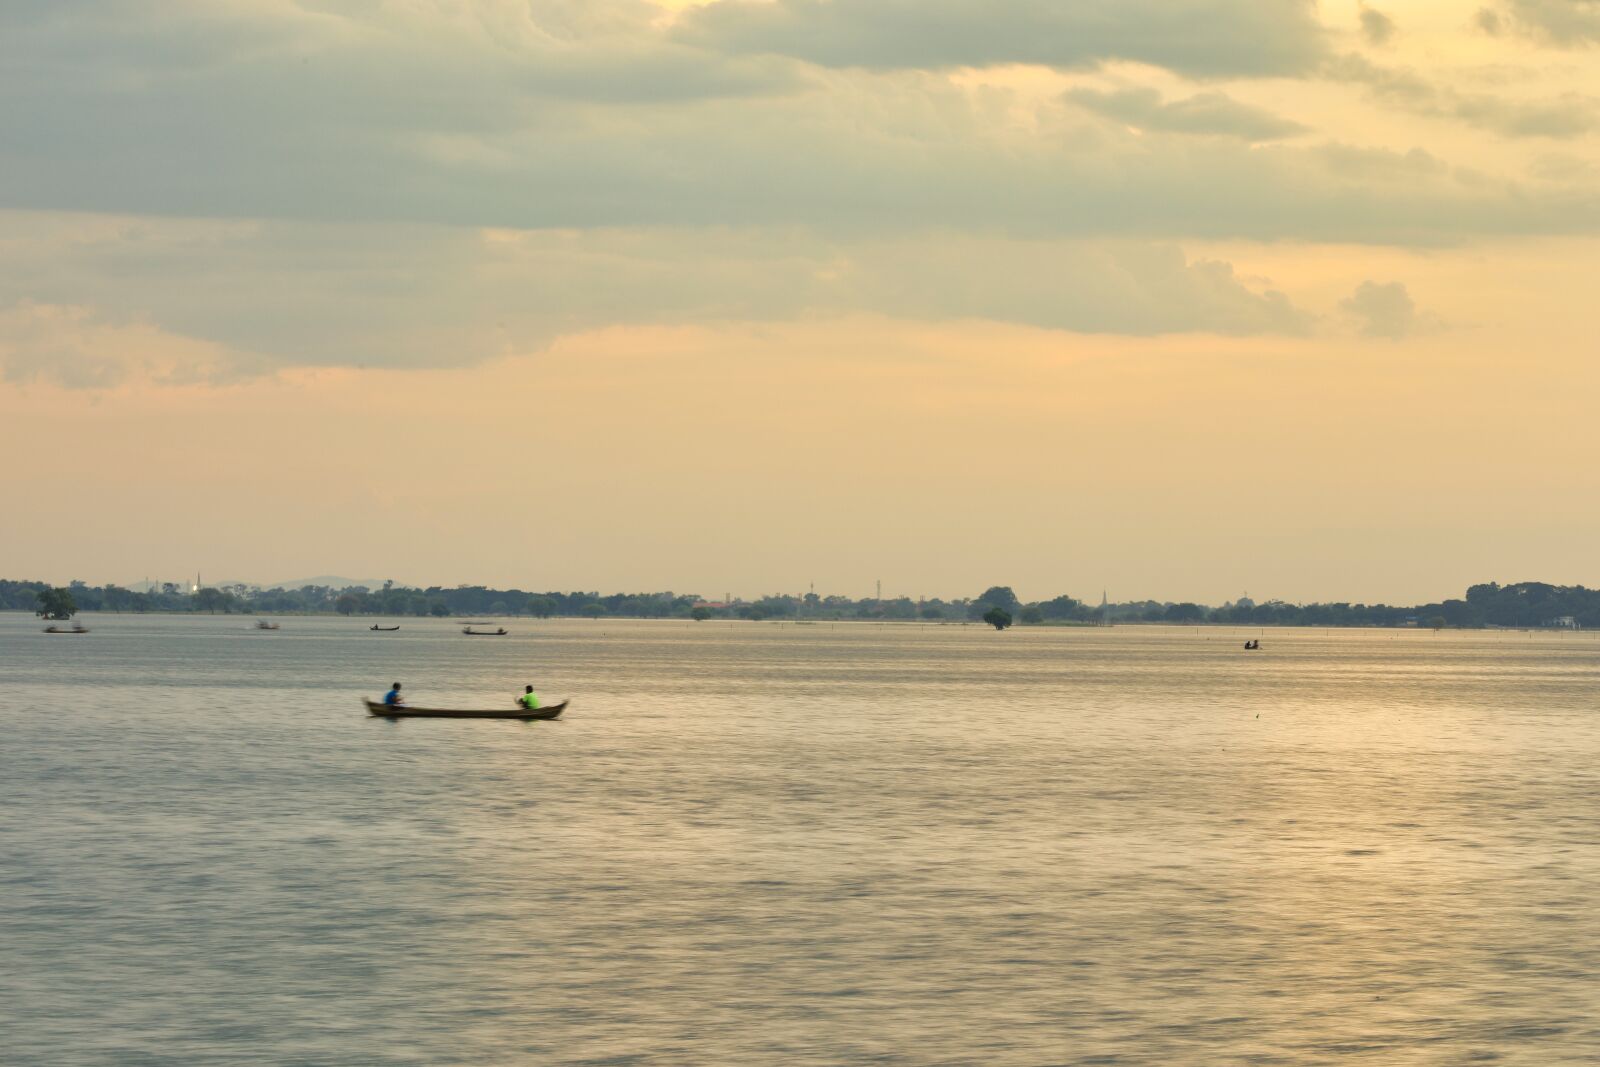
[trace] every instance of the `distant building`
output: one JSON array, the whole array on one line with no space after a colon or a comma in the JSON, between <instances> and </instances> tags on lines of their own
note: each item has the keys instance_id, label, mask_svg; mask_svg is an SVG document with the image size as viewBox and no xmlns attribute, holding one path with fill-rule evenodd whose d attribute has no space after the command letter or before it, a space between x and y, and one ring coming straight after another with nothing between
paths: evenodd
<instances>
[{"instance_id":1,"label":"distant building","mask_svg":"<svg viewBox=\"0 0 1600 1067\"><path fill-rule=\"evenodd\" d=\"M1550 620L1545 623L1546 627L1575 630L1579 628L1575 616L1561 616Z\"/></svg>"}]
</instances>

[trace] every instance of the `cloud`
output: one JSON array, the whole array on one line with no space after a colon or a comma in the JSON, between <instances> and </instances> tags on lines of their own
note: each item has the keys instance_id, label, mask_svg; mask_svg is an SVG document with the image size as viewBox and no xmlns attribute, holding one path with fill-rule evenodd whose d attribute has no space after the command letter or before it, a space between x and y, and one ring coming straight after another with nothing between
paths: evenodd
<instances>
[{"instance_id":1,"label":"cloud","mask_svg":"<svg viewBox=\"0 0 1600 1067\"><path fill-rule=\"evenodd\" d=\"M1219 92L1205 92L1167 103L1155 89L1135 88L1106 92L1081 88L1068 91L1067 98L1079 106L1098 114L1141 129L1235 137L1248 142L1270 141L1305 132L1307 128L1263 109L1239 102Z\"/></svg>"},{"instance_id":2,"label":"cloud","mask_svg":"<svg viewBox=\"0 0 1600 1067\"><path fill-rule=\"evenodd\" d=\"M1359 13L1362 34L1368 43L1375 46L1387 45L1395 36L1397 28L1392 18L1377 9L1362 6Z\"/></svg>"},{"instance_id":3,"label":"cloud","mask_svg":"<svg viewBox=\"0 0 1600 1067\"><path fill-rule=\"evenodd\" d=\"M927 27L869 69L806 54L804 33L787 54L767 54L746 39L770 21L847 20L852 47L885 46L914 17L907 3L722 4L672 20L651 4L497 0L369 5L340 1L178 0L152 9L100 0L16 3L0 10L11 61L0 68L0 268L0 308L10 308L7 375L100 383L128 374L202 380L293 365L432 367L542 349L554 338L615 325L862 316L985 320L1084 333L1299 335L1312 323L1286 294L1186 249L1198 241L1330 242L1429 247L1519 235L1600 231L1600 193L1580 168L1507 166L1525 182L1462 167L1423 147L1316 142L1301 124L1217 89L1058 89L1063 79L1041 70L933 71L917 64L1030 62L1024 44L1062 65L1092 66L1118 54L1194 70L1289 68L1343 81L1387 104L1509 133L1571 136L1592 122L1587 98L1509 102L1347 56L1322 66L1323 41L1306 4L1211 1L999 5L987 36L967 41L969 6L948 0L921 7ZM1254 20L1291 28L1236 64L1205 44ZM1182 80L1140 68L1138 78L1167 86ZM181 359L159 364L157 334Z\"/></svg>"},{"instance_id":4,"label":"cloud","mask_svg":"<svg viewBox=\"0 0 1600 1067\"><path fill-rule=\"evenodd\" d=\"M1310 70L1324 53L1324 33L1309 0L1085 0L997 0L984 4L956 0L720 0L685 14L678 29L683 39L723 52L787 55L825 66L877 69L939 69L1023 63L1063 68L1086 68L1111 59L1136 60L1196 76L1295 74Z\"/></svg>"},{"instance_id":5,"label":"cloud","mask_svg":"<svg viewBox=\"0 0 1600 1067\"><path fill-rule=\"evenodd\" d=\"M292 366L430 367L462 364L541 349L558 337L616 326L883 316L919 321L983 320L1075 332L1150 336L1194 332L1235 336L1304 334L1312 322L1288 297L1259 282L1245 283L1226 262L1190 259L1171 244L1128 241L1045 241L950 233L835 242L802 231L660 230L524 231L376 225L232 224L183 220L127 220L77 216L0 216L0 306L29 309L0 321L14 346L4 364L14 381L46 376L65 385L112 386L129 373L171 381L210 380ZM169 350L174 362L157 366L144 357Z\"/></svg>"},{"instance_id":6,"label":"cloud","mask_svg":"<svg viewBox=\"0 0 1600 1067\"><path fill-rule=\"evenodd\" d=\"M1325 70L1335 80L1365 85L1377 100L1423 115L1452 119L1509 137L1577 138L1600 129L1600 107L1593 98L1572 93L1539 100L1521 100L1479 92L1461 92L1435 84L1410 69L1386 67L1349 53L1330 62Z\"/></svg>"},{"instance_id":7,"label":"cloud","mask_svg":"<svg viewBox=\"0 0 1600 1067\"><path fill-rule=\"evenodd\" d=\"M217 382L241 373L245 362L215 343L170 333L140 318L114 318L95 308L73 305L44 304L25 299L0 309L0 380L13 384L43 382L69 388L110 388L135 380L170 386Z\"/></svg>"},{"instance_id":8,"label":"cloud","mask_svg":"<svg viewBox=\"0 0 1600 1067\"><path fill-rule=\"evenodd\" d=\"M1553 44L1571 47L1590 45L1600 42L1600 3L1595 0L1506 0L1503 7L1511 21L1519 28Z\"/></svg>"},{"instance_id":9,"label":"cloud","mask_svg":"<svg viewBox=\"0 0 1600 1067\"><path fill-rule=\"evenodd\" d=\"M1343 146L1259 144L1289 123L1210 91L1167 103L1131 98L1026 101L1016 93L963 86L943 73L802 68L794 58L718 53L683 28L658 28L655 7L514 2L287 5L261 0L142 9L83 0L70 5L38 5L6 30L11 61L0 72L0 208L299 221L354 221L478 227L813 227L835 236L947 229L992 231L1027 237L1251 238L1441 244L1485 234L1586 231L1600 223L1600 197L1591 186L1525 188L1456 167L1415 168L1415 153L1388 152L1394 166L1355 172ZM1145 0L1133 4L1003 5L995 20L1016 36L1041 19L1100 19L1069 40L1135 31L1176 44L1205 37L1202 14L1225 27L1250 18L1305 21L1307 4ZM1143 134L1085 116L1084 106L1142 108ZM803 5L773 8L784 17L867 18L855 0L841 0L822 15ZM940 0L930 16L928 36L965 8ZM872 8L892 22L910 9L892 4ZM1556 130L1560 113L1539 120Z\"/></svg>"},{"instance_id":10,"label":"cloud","mask_svg":"<svg viewBox=\"0 0 1600 1067\"><path fill-rule=\"evenodd\" d=\"M1359 322L1360 333L1369 337L1396 340L1402 339L1416 332L1420 323L1416 307L1405 285L1399 282L1377 283L1369 280L1362 283L1351 296L1341 302L1340 308Z\"/></svg>"},{"instance_id":11,"label":"cloud","mask_svg":"<svg viewBox=\"0 0 1600 1067\"><path fill-rule=\"evenodd\" d=\"M1312 318L1275 289L1248 287L1226 261L1192 260L1172 245L1125 242L1056 242L948 237L894 241L865 248L845 261L836 278L836 287L851 302L920 320L974 318L1084 333L1139 335L1204 332L1234 336L1306 334Z\"/></svg>"},{"instance_id":12,"label":"cloud","mask_svg":"<svg viewBox=\"0 0 1600 1067\"><path fill-rule=\"evenodd\" d=\"M1491 37L1497 37L1503 32L1504 28L1501 16L1491 8L1480 8L1474 18L1475 23L1480 30Z\"/></svg>"},{"instance_id":13,"label":"cloud","mask_svg":"<svg viewBox=\"0 0 1600 1067\"><path fill-rule=\"evenodd\" d=\"M932 76L833 74L826 90L751 100L703 100L691 105L609 107L549 100L517 122L502 99L454 100L448 87L425 108L428 81L420 71L393 112L366 113L377 86L303 98L289 82L268 94L235 83L227 65L178 86L153 87L134 78L124 90L99 92L65 72L1 95L20 104L0 110L0 206L24 209L317 221L373 221L515 228L669 226L809 226L842 235L940 228L996 230L1035 237L1096 236L1342 240L1437 244L1486 233L1580 231L1596 227L1600 199L1592 187L1524 189L1458 168L1416 165L1427 153L1368 151L1387 165L1358 171L1346 166L1352 150L1337 146L1251 146L1231 138L1143 136L1090 120L1068 102L1042 105L1026 124L998 121L988 98ZM1218 106L1201 104L1160 113L1167 121L1218 121Z\"/></svg>"}]
</instances>

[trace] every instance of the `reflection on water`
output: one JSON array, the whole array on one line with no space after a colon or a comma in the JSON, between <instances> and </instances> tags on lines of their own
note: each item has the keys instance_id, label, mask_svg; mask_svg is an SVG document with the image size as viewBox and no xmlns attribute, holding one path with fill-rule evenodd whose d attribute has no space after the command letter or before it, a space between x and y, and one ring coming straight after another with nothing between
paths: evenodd
<instances>
[{"instance_id":1,"label":"reflection on water","mask_svg":"<svg viewBox=\"0 0 1600 1067\"><path fill-rule=\"evenodd\" d=\"M450 624L408 620L400 633L370 633L365 621L289 619L273 634L238 619L100 617L85 638L46 637L30 619L0 618L0 900L0 1024L9 1063L706 1064L1591 1064L1600 1061L1600 684L1600 640L1581 634L1265 631L1262 652L1243 652L1244 631L1140 628L995 632L974 627L514 621L509 638L474 642ZM525 683L575 702L562 723L372 721L357 702L398 678L415 703L509 702Z\"/></svg>"}]
</instances>

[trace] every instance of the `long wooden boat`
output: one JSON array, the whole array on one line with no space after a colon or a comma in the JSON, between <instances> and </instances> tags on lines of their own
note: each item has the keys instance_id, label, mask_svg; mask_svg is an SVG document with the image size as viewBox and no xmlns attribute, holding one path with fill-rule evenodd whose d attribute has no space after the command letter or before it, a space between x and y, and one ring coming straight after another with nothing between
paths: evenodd
<instances>
[{"instance_id":1,"label":"long wooden boat","mask_svg":"<svg viewBox=\"0 0 1600 1067\"><path fill-rule=\"evenodd\" d=\"M65 628L52 625L45 628L42 632L49 634L81 634L88 633L89 629L80 625L75 625L70 628Z\"/></svg>"},{"instance_id":2,"label":"long wooden boat","mask_svg":"<svg viewBox=\"0 0 1600 1067\"><path fill-rule=\"evenodd\" d=\"M509 633L504 628L500 628L494 631L479 631L468 627L463 630L463 633L469 636L504 636Z\"/></svg>"},{"instance_id":3,"label":"long wooden boat","mask_svg":"<svg viewBox=\"0 0 1600 1067\"><path fill-rule=\"evenodd\" d=\"M467 719L508 719L525 721L538 720L552 720L558 718L569 704L567 700L536 709L519 707L512 709L449 709L429 708L410 705L393 706L365 698L363 702L372 716L394 719L413 717L425 717Z\"/></svg>"},{"instance_id":4,"label":"long wooden boat","mask_svg":"<svg viewBox=\"0 0 1600 1067\"><path fill-rule=\"evenodd\" d=\"M373 631L388 632L398 631L401 627L398 625L385 627L374 624L369 629Z\"/></svg>"}]
</instances>

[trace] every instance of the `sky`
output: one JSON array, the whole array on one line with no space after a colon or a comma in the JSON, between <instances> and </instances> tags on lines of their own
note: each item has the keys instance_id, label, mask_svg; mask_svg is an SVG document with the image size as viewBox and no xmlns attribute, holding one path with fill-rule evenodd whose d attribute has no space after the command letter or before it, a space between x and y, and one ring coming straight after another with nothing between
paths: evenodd
<instances>
[{"instance_id":1,"label":"sky","mask_svg":"<svg viewBox=\"0 0 1600 1067\"><path fill-rule=\"evenodd\" d=\"M264 583L317 574L384 575L405 583L755 596L779 591L952 598L1008 583L1024 598L1427 602L1489 580L1600 584L1600 299L1600 0L1070 0L616 0L8 0L0 15L0 498L0 577L127 583L195 574Z\"/></svg>"}]
</instances>

